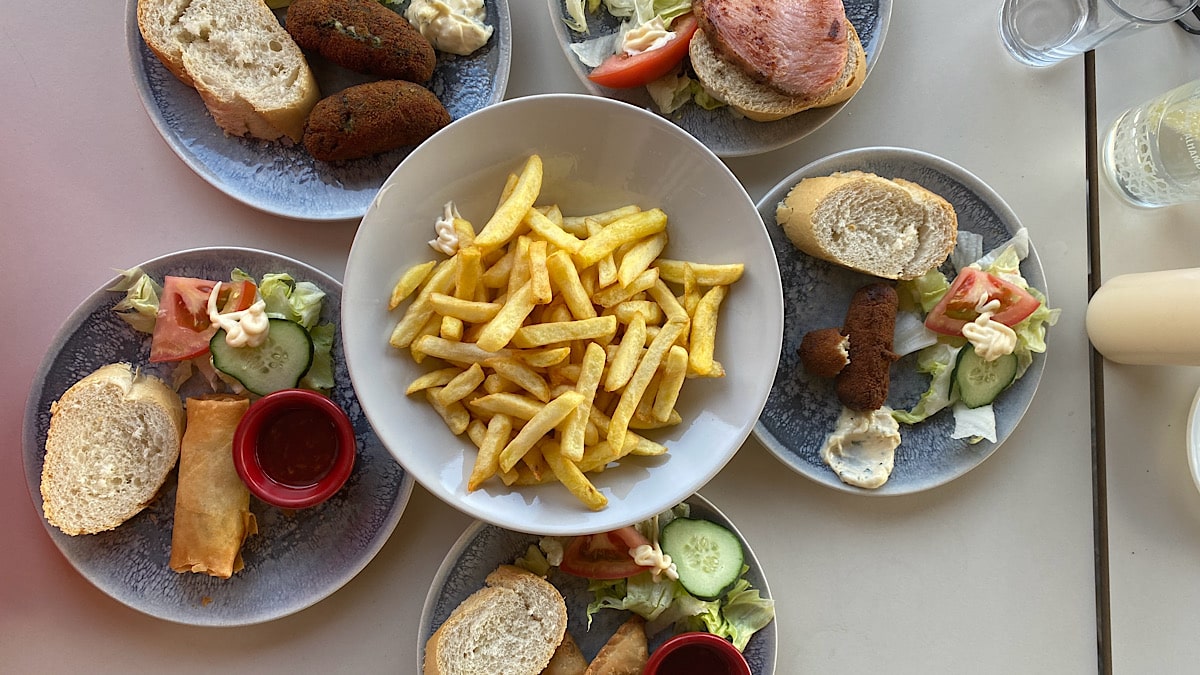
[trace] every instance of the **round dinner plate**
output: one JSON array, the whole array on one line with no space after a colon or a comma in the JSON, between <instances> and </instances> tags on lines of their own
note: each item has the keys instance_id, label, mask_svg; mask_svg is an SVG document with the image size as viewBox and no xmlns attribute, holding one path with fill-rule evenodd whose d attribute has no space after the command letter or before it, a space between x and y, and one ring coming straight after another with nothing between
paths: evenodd
<instances>
[{"instance_id":1,"label":"round dinner plate","mask_svg":"<svg viewBox=\"0 0 1200 675\"><path fill-rule=\"evenodd\" d=\"M876 147L845 151L818 160L794 172L769 191L758 203L759 214L767 225L779 263L785 304L784 339L779 365L767 404L753 433L782 462L800 474L835 489L867 495L893 495L920 492L943 484L966 473L991 455L1013 431L1031 403L1044 369L1044 355L1037 354L1027 372L995 400L997 442L951 439L955 421L947 409L916 425L901 425L901 444L896 450L894 470L885 485L870 491L843 483L822 460L819 452L842 410L831 381L809 375L801 365L796 351L805 332L816 329L841 326L853 291L876 278L833 265L800 252L791 244L774 217L777 206L800 179L858 169L889 178L903 178L917 183L949 200L957 214L959 230L982 234L985 252L1008 240L1021 226L1016 216L996 192L965 169L945 159L924 152L900 148ZM916 372L914 353L892 364L888 405L896 409L910 409L929 386L929 376ZM1029 256L1021 263L1021 272L1031 286L1047 293L1041 262L1031 244Z\"/></svg>"},{"instance_id":2,"label":"round dinner plate","mask_svg":"<svg viewBox=\"0 0 1200 675\"><path fill-rule=\"evenodd\" d=\"M835 116L847 103L808 110L774 122L757 122L741 116L726 107L706 110L692 102L671 113L662 116L681 127L698 139L717 155L724 157L746 156L771 151L795 142L815 131ZM569 45L615 32L621 23L601 5L600 9L587 15L588 34L578 33L569 28L566 22L566 0L547 0L555 31L567 61L590 93L624 101L657 113L658 109L644 87L632 89L614 89L601 86L588 79L589 68L570 50ZM846 16L854 26L867 56L868 76L878 59L890 21L892 0L843 0Z\"/></svg>"},{"instance_id":3,"label":"round dinner plate","mask_svg":"<svg viewBox=\"0 0 1200 675\"><path fill-rule=\"evenodd\" d=\"M1186 440L1189 466L1193 481L1197 488L1200 489L1200 391L1199 389L1193 399L1189 412L1187 424L1187 436Z\"/></svg>"},{"instance_id":4,"label":"round dinner plate","mask_svg":"<svg viewBox=\"0 0 1200 675\"><path fill-rule=\"evenodd\" d=\"M248 625L276 619L309 607L339 589L367 565L397 525L413 488L413 479L382 446L362 412L352 388L339 338L332 349L336 386L329 396L347 412L355 428L358 452L352 475L339 493L322 505L289 512L250 500L260 531L247 539L242 550L245 568L226 581L196 573L176 573L168 567L177 479L174 470L156 499L144 510L112 531L71 537L45 522L48 533L69 562L89 581L116 600L152 616L182 624L220 626ZM51 405L74 383L104 364L125 361L168 381L172 364L148 364L149 336L133 330L111 310L124 293L106 291L116 279L94 292L69 317L51 343L33 381L27 404L23 432L23 462L31 498L42 516L40 480ZM174 253L142 263L139 267L161 283L164 274L226 280L234 267L260 279L265 273L288 273L297 281L311 281L326 292L320 322L339 322L341 286L334 278L302 262L268 252L242 248L201 248ZM202 376L195 376L180 389L182 397L207 393Z\"/></svg>"},{"instance_id":5,"label":"round dinner plate","mask_svg":"<svg viewBox=\"0 0 1200 675\"><path fill-rule=\"evenodd\" d=\"M416 672L422 672L426 642L457 606L471 594L484 587L486 576L502 564L511 564L539 541L539 536L519 533L477 521L468 527L448 553L433 580L422 610L418 640ZM554 568L548 578L561 592L567 605L568 630L589 662L618 627L630 616L630 612L607 609L596 612L589 630L586 612L591 597L586 580L563 573ZM733 531L742 542L748 568L746 578L762 597L771 598L764 572L745 538L721 511L702 496L695 494L684 501L690 506L691 517L710 520ZM751 637L744 653L754 675L770 675L775 672L777 641L776 620L772 622ZM672 633L668 628L655 636L648 636L651 652Z\"/></svg>"},{"instance_id":6,"label":"round dinner plate","mask_svg":"<svg viewBox=\"0 0 1200 675\"><path fill-rule=\"evenodd\" d=\"M147 114L171 149L202 178L228 196L267 213L302 220L327 221L360 218L391 171L412 151L412 147L401 148L370 157L340 162L320 162L311 157L302 146L227 136L215 123L196 91L173 76L146 46L139 31L136 18L137 0L127 0L126 39L134 81ZM509 75L512 33L507 0L485 0L488 23L495 27L487 45L466 57L438 52L434 76L426 86L437 95L454 120L503 99ZM306 51L306 56L323 96L331 95L349 86L376 79L347 70ZM281 22L287 10L276 10Z\"/></svg>"}]
</instances>

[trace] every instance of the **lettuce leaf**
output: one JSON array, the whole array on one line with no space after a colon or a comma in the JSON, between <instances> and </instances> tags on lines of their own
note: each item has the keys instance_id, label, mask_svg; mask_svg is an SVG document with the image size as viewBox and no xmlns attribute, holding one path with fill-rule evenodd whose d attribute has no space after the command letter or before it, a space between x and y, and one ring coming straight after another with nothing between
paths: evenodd
<instances>
[{"instance_id":1,"label":"lettuce leaf","mask_svg":"<svg viewBox=\"0 0 1200 675\"><path fill-rule=\"evenodd\" d=\"M335 386L331 352L336 333L335 325L329 322L312 327L308 331L313 343L314 350L312 362L308 371L300 381L299 386L319 391L329 391Z\"/></svg>"},{"instance_id":2,"label":"lettuce leaf","mask_svg":"<svg viewBox=\"0 0 1200 675\"><path fill-rule=\"evenodd\" d=\"M920 308L923 313L927 314L942 298L950 285L945 275L938 268L933 268L920 277L910 280L899 282L896 287L902 309Z\"/></svg>"},{"instance_id":3,"label":"lettuce leaf","mask_svg":"<svg viewBox=\"0 0 1200 675\"><path fill-rule=\"evenodd\" d=\"M145 333L153 333L160 301L162 286L136 266L135 268L120 271L121 276L116 283L105 290L126 293L125 297L114 305L113 310L118 316L135 330Z\"/></svg>"},{"instance_id":4,"label":"lettuce leaf","mask_svg":"<svg viewBox=\"0 0 1200 675\"><path fill-rule=\"evenodd\" d=\"M992 404L971 408L961 403L955 403L952 409L955 423L955 427L951 435L952 439L969 439L970 443L975 443L982 439L986 439L993 442L997 441L997 436L994 410Z\"/></svg>"},{"instance_id":5,"label":"lettuce leaf","mask_svg":"<svg viewBox=\"0 0 1200 675\"><path fill-rule=\"evenodd\" d=\"M291 320L311 330L320 316L323 300L326 294L314 284L306 281L297 282L287 273L264 275L259 287L259 292L266 304L267 315Z\"/></svg>"},{"instance_id":6,"label":"lettuce leaf","mask_svg":"<svg viewBox=\"0 0 1200 675\"><path fill-rule=\"evenodd\" d=\"M955 398L952 387L954 366L961 347L940 342L922 350L917 356L917 371L931 375L929 388L920 398L916 406L909 410L894 410L892 416L898 422L905 424L915 424L924 420L953 403Z\"/></svg>"},{"instance_id":7,"label":"lettuce leaf","mask_svg":"<svg viewBox=\"0 0 1200 675\"><path fill-rule=\"evenodd\" d=\"M762 598L758 590L752 588L744 578L738 581L722 600L702 602L703 611L684 621L684 628L691 630L703 630L730 640L740 651L744 650L753 634L768 624L774 617L774 600Z\"/></svg>"}]
</instances>

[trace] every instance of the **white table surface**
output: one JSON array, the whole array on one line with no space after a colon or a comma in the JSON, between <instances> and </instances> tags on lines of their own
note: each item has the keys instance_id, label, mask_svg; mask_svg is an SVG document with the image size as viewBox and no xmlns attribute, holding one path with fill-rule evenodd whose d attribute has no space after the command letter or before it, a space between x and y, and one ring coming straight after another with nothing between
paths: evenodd
<instances>
[{"instance_id":1,"label":"white table surface","mask_svg":"<svg viewBox=\"0 0 1200 675\"><path fill-rule=\"evenodd\" d=\"M1105 362L1102 369L1104 411L1109 585L1113 672L1193 672L1200 657L1195 608L1200 605L1200 496L1188 469L1186 441L1188 413L1200 382L1200 369L1192 367L1132 366ZM1100 282L1125 273L1200 267L1200 203L1141 210L1118 199L1102 181L1099 205ZM1138 35L1108 45L1095 52L1097 121L1100 137L1122 110L1200 76L1200 38L1173 27Z\"/></svg>"},{"instance_id":2,"label":"white table surface","mask_svg":"<svg viewBox=\"0 0 1200 675\"><path fill-rule=\"evenodd\" d=\"M907 146L941 155L969 169L997 190L1029 228L1044 264L1051 303L1064 308L1034 405L1008 442L979 468L941 488L908 497L870 498L834 492L787 470L752 438L703 493L737 523L765 568L777 604L779 673L1095 672L1098 668L1089 361L1083 321L1088 285L1085 83L1082 58L1045 71L1025 68L1007 58L996 34L998 2L897 2L880 60L863 89L837 117L808 139L774 152L727 162L756 200L793 169L834 151L869 145ZM141 107L127 64L123 2L60 4L0 0L0 89L4 94L0 173L0 310L9 327L1 342L0 536L8 559L0 585L0 669L7 672L321 672L416 672L418 616L435 569L469 520L417 487L397 530L374 561L343 589L308 610L267 624L237 629L196 628L159 621L121 605L90 585L62 558L33 508L22 476L20 438L25 398L47 343L73 308L119 269L171 251L206 245L256 246L301 259L341 277L356 223L305 223L264 215L215 191L174 156ZM1132 483L1119 550L1139 562L1162 546L1177 547L1152 569L1162 574L1152 587L1166 595L1175 566L1193 563L1200 500L1186 482L1182 454L1166 440L1178 436L1194 379L1157 395L1173 414L1156 450L1135 444L1132 428L1126 454L1142 456L1133 481L1164 480L1164 489L1142 492ZM515 46L509 97L552 91L582 91L555 41L544 1L511 0ZM1159 598L1133 599L1130 585L1116 587L1147 635ZM1151 387L1148 371L1118 372L1111 382Z\"/></svg>"}]
</instances>

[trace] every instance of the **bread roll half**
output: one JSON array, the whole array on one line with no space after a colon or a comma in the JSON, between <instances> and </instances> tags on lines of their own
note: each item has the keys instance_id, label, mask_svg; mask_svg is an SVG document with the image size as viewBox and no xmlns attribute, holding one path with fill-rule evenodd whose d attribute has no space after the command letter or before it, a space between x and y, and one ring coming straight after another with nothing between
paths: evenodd
<instances>
[{"instance_id":1,"label":"bread roll half","mask_svg":"<svg viewBox=\"0 0 1200 675\"><path fill-rule=\"evenodd\" d=\"M91 534L113 529L150 504L178 460L185 421L181 400L175 392L157 379L134 372L128 363L109 364L78 381L53 404L40 486L45 519L68 535Z\"/></svg>"},{"instance_id":2,"label":"bread roll half","mask_svg":"<svg viewBox=\"0 0 1200 675\"><path fill-rule=\"evenodd\" d=\"M829 176L806 178L795 186L777 208L776 218L793 244L805 253L845 267L886 279L913 279L942 264L955 246L957 235L957 216L951 204L938 195L915 183L901 179L887 179L865 171L837 172Z\"/></svg>"},{"instance_id":3,"label":"bread roll half","mask_svg":"<svg viewBox=\"0 0 1200 675\"><path fill-rule=\"evenodd\" d=\"M544 579L519 567L502 564L486 578L486 586L463 601L429 639L426 645L424 675L538 675L547 665L563 638L567 623L565 602L557 589Z\"/></svg>"}]
</instances>

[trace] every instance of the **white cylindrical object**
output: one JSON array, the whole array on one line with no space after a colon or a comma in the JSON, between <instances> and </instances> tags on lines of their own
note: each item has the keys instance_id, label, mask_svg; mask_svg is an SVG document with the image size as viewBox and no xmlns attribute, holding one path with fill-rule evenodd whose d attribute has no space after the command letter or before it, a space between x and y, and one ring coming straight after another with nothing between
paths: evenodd
<instances>
[{"instance_id":1,"label":"white cylindrical object","mask_svg":"<svg viewBox=\"0 0 1200 675\"><path fill-rule=\"evenodd\" d=\"M1200 365L1200 267L1121 275L1108 280L1095 292L1087 307L1086 328L1089 339L1096 350L1108 360L1119 363L1141 365Z\"/></svg>"}]
</instances>

